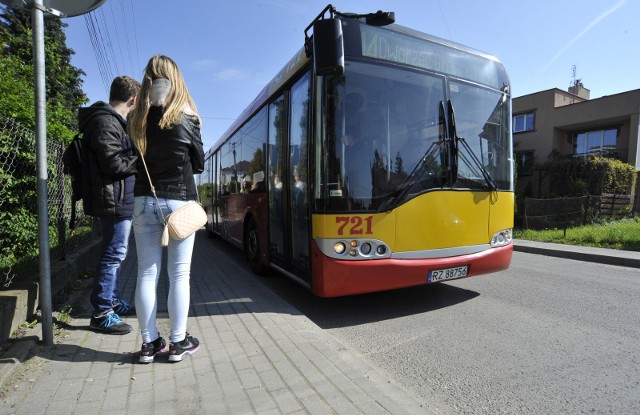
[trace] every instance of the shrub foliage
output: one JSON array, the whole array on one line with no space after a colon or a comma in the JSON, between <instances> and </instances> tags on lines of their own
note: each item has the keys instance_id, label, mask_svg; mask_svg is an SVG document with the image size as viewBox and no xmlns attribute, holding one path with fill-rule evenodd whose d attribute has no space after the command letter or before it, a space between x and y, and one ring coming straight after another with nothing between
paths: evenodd
<instances>
[{"instance_id":1,"label":"shrub foliage","mask_svg":"<svg viewBox=\"0 0 640 415\"><path fill-rule=\"evenodd\" d=\"M33 65L31 12L4 7L0 11L0 101L0 114L5 122L0 124L0 270L0 286L6 285L7 268L15 271L21 263L33 260L38 254L38 242L35 146L32 137L25 138L35 127L34 69ZM44 19L45 49L46 119L47 142L69 143L77 128L76 109L88 100L81 88L83 71L71 65L71 56L75 53L66 46L66 36L63 30L67 25L54 16ZM57 172L55 161L49 160L48 172ZM50 224L50 235L57 235L51 229L55 224ZM52 243L57 243L56 237L52 237Z\"/></svg>"}]
</instances>

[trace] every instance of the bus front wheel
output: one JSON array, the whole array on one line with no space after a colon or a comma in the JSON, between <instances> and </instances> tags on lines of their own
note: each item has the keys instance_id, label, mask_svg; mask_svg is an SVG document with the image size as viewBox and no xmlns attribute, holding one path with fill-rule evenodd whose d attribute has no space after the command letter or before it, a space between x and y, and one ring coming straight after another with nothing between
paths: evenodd
<instances>
[{"instance_id":1,"label":"bus front wheel","mask_svg":"<svg viewBox=\"0 0 640 415\"><path fill-rule=\"evenodd\" d=\"M259 233L255 220L251 218L247 227L245 238L245 250L247 259L253 272L259 275L264 275L266 272L266 267L261 261L261 251Z\"/></svg>"}]
</instances>

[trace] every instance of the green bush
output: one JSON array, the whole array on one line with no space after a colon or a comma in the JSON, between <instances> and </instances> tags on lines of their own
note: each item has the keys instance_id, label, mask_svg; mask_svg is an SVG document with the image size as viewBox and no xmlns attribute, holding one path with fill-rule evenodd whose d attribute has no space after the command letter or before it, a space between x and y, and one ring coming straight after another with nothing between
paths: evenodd
<instances>
[{"instance_id":1,"label":"green bush","mask_svg":"<svg viewBox=\"0 0 640 415\"><path fill-rule=\"evenodd\" d=\"M39 241L37 219L37 199L35 145L33 134L35 127L34 75L32 48L31 14L7 7L0 9L0 92L0 287L19 279L33 277L33 264L37 265ZM63 29L67 26L59 18L45 19L44 33L45 37L46 137L48 143L56 142L60 143L69 142L77 130L76 110L88 100L81 88L83 72L70 64L73 51L66 47L66 39ZM52 210L49 214L49 235L52 247L60 245L57 212ZM58 159L58 154L47 154L49 186L55 186Z\"/></svg>"},{"instance_id":2,"label":"green bush","mask_svg":"<svg viewBox=\"0 0 640 415\"><path fill-rule=\"evenodd\" d=\"M595 156L580 158L556 156L540 167L544 177L548 177L548 190L544 194L546 199L550 194L555 197L570 196L579 196L587 194L598 195L607 193L622 194L630 194L635 187L636 177L635 167L619 160Z\"/></svg>"}]
</instances>

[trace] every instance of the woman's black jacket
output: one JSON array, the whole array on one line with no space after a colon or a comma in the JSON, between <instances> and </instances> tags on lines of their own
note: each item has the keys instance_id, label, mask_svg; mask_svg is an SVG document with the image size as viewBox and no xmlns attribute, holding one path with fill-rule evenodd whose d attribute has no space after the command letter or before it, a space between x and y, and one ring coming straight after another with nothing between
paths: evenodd
<instances>
[{"instance_id":1,"label":"woman's black jacket","mask_svg":"<svg viewBox=\"0 0 640 415\"><path fill-rule=\"evenodd\" d=\"M200 174L204 169L204 153L199 120L194 116L183 114L181 122L169 129L161 129L158 125L163 113L162 106L152 106L148 114L146 135L147 139L145 161L158 197L179 200L197 200L196 186L193 174ZM139 173L136 178L134 192L135 196L153 196L143 164L139 160L138 167Z\"/></svg>"}]
</instances>

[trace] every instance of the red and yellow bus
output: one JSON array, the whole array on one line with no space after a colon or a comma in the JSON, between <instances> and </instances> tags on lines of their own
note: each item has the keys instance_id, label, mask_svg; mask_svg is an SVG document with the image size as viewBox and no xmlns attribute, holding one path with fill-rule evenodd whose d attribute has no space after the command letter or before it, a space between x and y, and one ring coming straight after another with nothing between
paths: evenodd
<instances>
[{"instance_id":1,"label":"red and yellow bus","mask_svg":"<svg viewBox=\"0 0 640 415\"><path fill-rule=\"evenodd\" d=\"M509 79L503 65L493 56L392 23L393 13L358 14L342 13L329 6L305 30L305 44L262 91L207 154L205 171L200 178L200 194L208 216L207 230L244 250L252 269L259 274L272 267L309 288L317 296L331 297L408 287L495 272L509 268L513 250L512 235L514 204L513 159Z\"/></svg>"}]
</instances>

